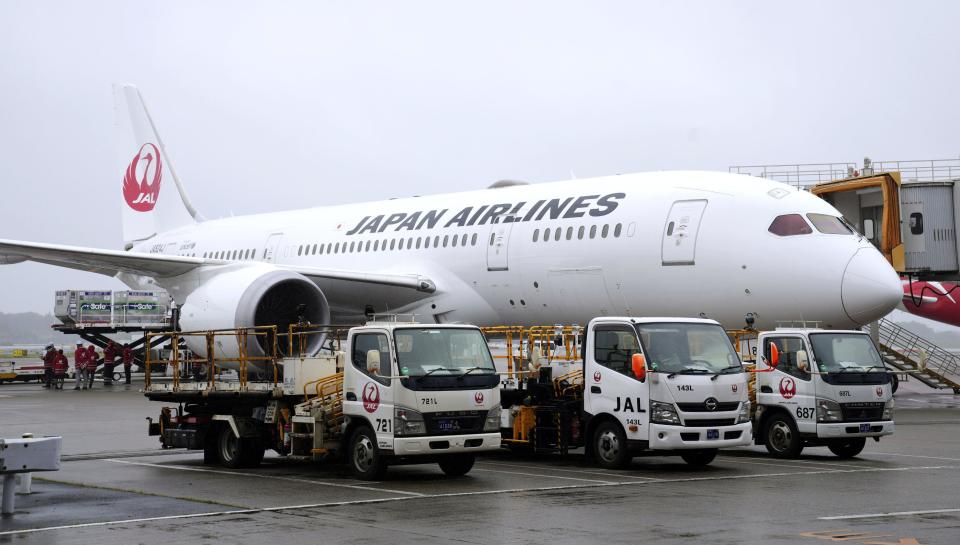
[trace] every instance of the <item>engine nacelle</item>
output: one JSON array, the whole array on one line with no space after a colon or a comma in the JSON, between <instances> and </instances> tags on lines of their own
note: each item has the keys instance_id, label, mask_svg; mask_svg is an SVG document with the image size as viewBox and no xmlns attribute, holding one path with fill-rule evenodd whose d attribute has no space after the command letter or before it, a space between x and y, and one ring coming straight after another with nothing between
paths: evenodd
<instances>
[{"instance_id":1,"label":"engine nacelle","mask_svg":"<svg viewBox=\"0 0 960 545\"><path fill-rule=\"evenodd\" d=\"M330 323L330 311L325 295L314 283L301 274L265 264L242 264L203 276L199 285L185 300L180 313L180 330L185 331L199 331L270 325L278 325L278 333L285 334L290 324L298 323L298 307L304 304L303 317L311 323L322 324ZM235 337L219 335L214 339L217 358L235 358L239 356L239 347ZM247 356L264 356L267 340L262 336L251 335L246 344ZM206 341L204 336L186 336L185 340L189 349L199 355L206 356ZM309 335L304 351L310 355L318 352L323 339L321 335ZM281 337L278 345L283 355L287 350L286 337ZM264 371L264 366L252 362L248 368L254 371Z\"/></svg>"}]
</instances>

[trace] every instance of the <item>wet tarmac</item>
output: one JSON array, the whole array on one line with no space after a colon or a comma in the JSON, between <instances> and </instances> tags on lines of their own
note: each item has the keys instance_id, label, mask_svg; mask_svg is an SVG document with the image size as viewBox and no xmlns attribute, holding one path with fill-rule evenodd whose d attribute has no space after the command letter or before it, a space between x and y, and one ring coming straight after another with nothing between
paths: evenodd
<instances>
[{"instance_id":1,"label":"wet tarmac","mask_svg":"<svg viewBox=\"0 0 960 545\"><path fill-rule=\"evenodd\" d=\"M927 391L908 385L897 396L897 432L879 443L869 442L861 457L840 461L823 448L807 448L799 460L770 459L760 447L725 451L709 468L691 469L677 458L638 457L627 471L608 471L589 466L582 456L535 458L502 454L482 458L467 477L446 478L435 465L392 467L385 480L369 483L353 479L342 466L291 462L269 454L261 468L237 471L203 464L200 452L160 451L156 439L147 436L145 417L157 415L160 405L146 401L133 385L86 391L45 391L34 385L0 385L0 437L15 437L24 432L65 437L61 471L34 475L33 495L17 497L17 513L0 519L0 543L126 544L131 543L273 543L292 544L343 543L757 543L958 544L960 539L960 396Z\"/></svg>"}]
</instances>

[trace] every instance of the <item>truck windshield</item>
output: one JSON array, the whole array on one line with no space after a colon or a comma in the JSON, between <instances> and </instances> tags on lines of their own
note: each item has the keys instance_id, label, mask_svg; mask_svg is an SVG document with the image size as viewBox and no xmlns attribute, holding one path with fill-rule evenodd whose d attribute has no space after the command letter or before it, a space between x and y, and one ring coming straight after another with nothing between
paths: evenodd
<instances>
[{"instance_id":1,"label":"truck windshield","mask_svg":"<svg viewBox=\"0 0 960 545\"><path fill-rule=\"evenodd\" d=\"M496 373L492 358L482 333L477 329L437 328L435 329L397 329L394 333L399 371L401 375L410 377L491 374Z\"/></svg>"},{"instance_id":2,"label":"truck windshield","mask_svg":"<svg viewBox=\"0 0 960 545\"><path fill-rule=\"evenodd\" d=\"M823 373L868 372L886 371L881 357L869 336L864 334L848 333L812 333L810 337L819 371Z\"/></svg>"},{"instance_id":3,"label":"truck windshield","mask_svg":"<svg viewBox=\"0 0 960 545\"><path fill-rule=\"evenodd\" d=\"M695 323L651 323L636 325L646 357L653 371L669 373L692 374L741 373L742 369L740 361L723 329L718 325Z\"/></svg>"}]
</instances>

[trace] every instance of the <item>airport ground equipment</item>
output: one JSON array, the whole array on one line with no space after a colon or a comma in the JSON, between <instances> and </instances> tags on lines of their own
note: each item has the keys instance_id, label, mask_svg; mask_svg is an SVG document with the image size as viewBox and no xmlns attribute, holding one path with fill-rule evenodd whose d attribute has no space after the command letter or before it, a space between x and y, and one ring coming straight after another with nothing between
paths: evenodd
<instances>
[{"instance_id":1,"label":"airport ground equipment","mask_svg":"<svg viewBox=\"0 0 960 545\"><path fill-rule=\"evenodd\" d=\"M869 334L858 330L825 330L803 323L804 327L784 327L762 332L746 330L730 331L731 336L746 360L750 355L757 357L751 365L756 367L748 385L753 410L752 417L755 444L763 444L772 455L784 458L797 457L806 446L826 446L836 455L843 458L854 457L862 451L868 438L876 439L894 433L892 377Z\"/></svg>"},{"instance_id":2,"label":"airport ground equipment","mask_svg":"<svg viewBox=\"0 0 960 545\"><path fill-rule=\"evenodd\" d=\"M202 357L173 350L169 362L146 361L145 394L151 400L178 404L164 407L157 422L150 421L149 434L158 436L164 448L204 449L204 463L220 463L228 467L257 466L268 448L295 460L346 460L356 477L369 480L380 478L390 464L436 462L448 476L469 473L477 453L501 448L499 378L483 335L477 327L457 325L428 325L392 318L349 328L293 324L283 333L274 326L198 332L165 332L175 344L188 335L208 348ZM159 362L173 367L172 380L157 380L150 371ZM223 379L223 370L237 371L232 380ZM250 355L255 343L264 356ZM306 348L321 346L318 353L309 353Z\"/></svg>"},{"instance_id":3,"label":"airport ground equipment","mask_svg":"<svg viewBox=\"0 0 960 545\"><path fill-rule=\"evenodd\" d=\"M887 318L879 321L879 339L880 349L887 363L896 369L935 389L952 389L955 394L960 394L960 357L894 323Z\"/></svg>"},{"instance_id":4,"label":"airport ground equipment","mask_svg":"<svg viewBox=\"0 0 960 545\"><path fill-rule=\"evenodd\" d=\"M20 474L41 471L59 471L61 446L61 436L39 438L27 437L12 439L0 439L0 474L3 478L2 509L2 514L13 514L15 507L15 486L16 474Z\"/></svg>"},{"instance_id":5,"label":"airport ground equipment","mask_svg":"<svg viewBox=\"0 0 960 545\"><path fill-rule=\"evenodd\" d=\"M566 453L569 449L583 447L598 465L607 468L622 468L638 455L679 455L690 465L707 465L715 458L718 448L749 445L752 441L745 373L738 357L723 329L716 321L706 319L605 317L592 319L585 328L553 326L533 327L493 327L483 329L498 358L505 361L501 394L503 442L514 449Z\"/></svg>"}]
</instances>

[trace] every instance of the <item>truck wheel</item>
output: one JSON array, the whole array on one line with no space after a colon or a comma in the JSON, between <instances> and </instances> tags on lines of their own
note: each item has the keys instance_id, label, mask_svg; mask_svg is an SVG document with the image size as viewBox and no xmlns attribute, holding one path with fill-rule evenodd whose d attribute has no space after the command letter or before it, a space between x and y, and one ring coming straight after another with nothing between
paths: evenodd
<instances>
[{"instance_id":1,"label":"truck wheel","mask_svg":"<svg viewBox=\"0 0 960 545\"><path fill-rule=\"evenodd\" d=\"M851 458L856 456L865 448L866 438L861 437L859 438L848 438L835 440L828 443L829 450L837 456L841 458Z\"/></svg>"},{"instance_id":2,"label":"truck wheel","mask_svg":"<svg viewBox=\"0 0 960 545\"><path fill-rule=\"evenodd\" d=\"M265 449L261 440L247 438L245 439L241 439L241 458L244 467L256 467L261 464L265 454Z\"/></svg>"},{"instance_id":3,"label":"truck wheel","mask_svg":"<svg viewBox=\"0 0 960 545\"><path fill-rule=\"evenodd\" d=\"M470 472L475 462L475 455L469 454L459 454L455 455L450 455L443 458L437 463L444 473L449 476L461 476Z\"/></svg>"},{"instance_id":4,"label":"truck wheel","mask_svg":"<svg viewBox=\"0 0 960 545\"><path fill-rule=\"evenodd\" d=\"M598 425L593 437L593 454L599 466L608 469L620 469L626 467L631 462L631 457L628 452L626 437L624 432L617 422L606 421Z\"/></svg>"},{"instance_id":5,"label":"truck wheel","mask_svg":"<svg viewBox=\"0 0 960 545\"><path fill-rule=\"evenodd\" d=\"M217 441L217 453L221 464L229 468L238 468L243 467L244 461L242 439L235 436L230 426L221 426Z\"/></svg>"},{"instance_id":6,"label":"truck wheel","mask_svg":"<svg viewBox=\"0 0 960 545\"><path fill-rule=\"evenodd\" d=\"M352 473L361 480L376 480L381 478L385 473L387 466L384 456L379 450L376 443L376 436L372 430L365 425L356 429L351 437L348 450L348 461Z\"/></svg>"},{"instance_id":7,"label":"truck wheel","mask_svg":"<svg viewBox=\"0 0 960 545\"><path fill-rule=\"evenodd\" d=\"M783 414L777 414L768 419L765 434L765 446L769 453L778 458L794 458L798 456L802 450L803 446L797 429L791 418Z\"/></svg>"},{"instance_id":8,"label":"truck wheel","mask_svg":"<svg viewBox=\"0 0 960 545\"><path fill-rule=\"evenodd\" d=\"M717 449L704 449L702 450L696 450L682 453L681 458L689 465L695 467L704 467L710 464L714 460L717 455Z\"/></svg>"}]
</instances>

